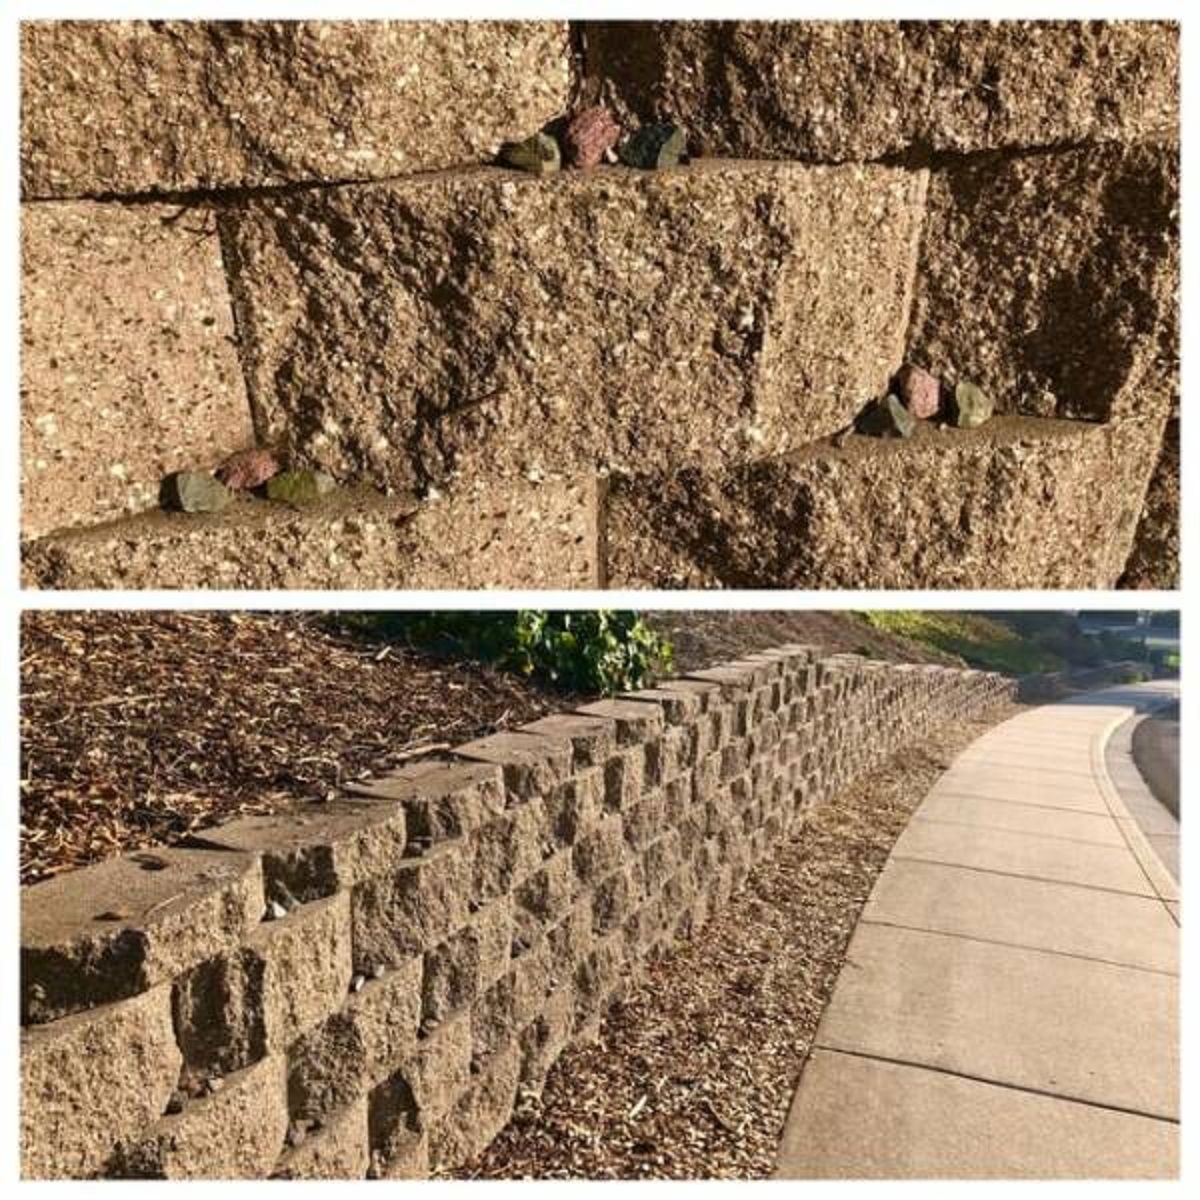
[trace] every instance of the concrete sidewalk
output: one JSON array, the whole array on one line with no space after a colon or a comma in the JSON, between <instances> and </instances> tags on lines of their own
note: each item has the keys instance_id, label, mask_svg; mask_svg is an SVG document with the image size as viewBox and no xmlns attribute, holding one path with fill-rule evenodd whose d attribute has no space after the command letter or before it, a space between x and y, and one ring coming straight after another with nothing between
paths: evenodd
<instances>
[{"instance_id":1,"label":"concrete sidewalk","mask_svg":"<svg viewBox=\"0 0 1200 1200\"><path fill-rule=\"evenodd\" d=\"M962 753L917 810L880 876L849 946L848 957L821 1023L783 1132L776 1174L784 1178L1173 1178L1179 1170L1178 888L1126 807L1105 766L1105 742L1133 714L1178 693L1176 683L1160 683L1106 689L1026 712L986 733Z\"/></svg>"}]
</instances>

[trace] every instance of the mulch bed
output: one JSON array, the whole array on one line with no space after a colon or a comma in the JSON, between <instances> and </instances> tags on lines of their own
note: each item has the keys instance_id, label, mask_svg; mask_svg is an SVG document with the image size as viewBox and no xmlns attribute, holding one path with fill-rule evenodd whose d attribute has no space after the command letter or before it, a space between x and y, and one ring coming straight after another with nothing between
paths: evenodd
<instances>
[{"instance_id":1,"label":"mulch bed","mask_svg":"<svg viewBox=\"0 0 1200 1200\"><path fill-rule=\"evenodd\" d=\"M909 748L817 810L806 827L751 873L746 883L696 940L681 944L605 1020L599 1042L569 1048L552 1071L540 1101L528 1098L510 1125L477 1160L453 1173L460 1178L763 1178L771 1175L782 1126L815 1031L842 965L849 937L885 859L914 809L956 753L996 721L1020 711L1015 704L988 722L960 723L924 743Z\"/></svg>"},{"instance_id":2,"label":"mulch bed","mask_svg":"<svg viewBox=\"0 0 1200 1200\"><path fill-rule=\"evenodd\" d=\"M532 720L573 702L571 698L477 664L440 660L391 643L371 641L332 629L318 614L191 612L30 612L23 618L21 672L21 881L28 884L124 851L178 842L190 832L242 814L275 811L301 798L324 798L346 783L380 774L419 754Z\"/></svg>"}]
</instances>

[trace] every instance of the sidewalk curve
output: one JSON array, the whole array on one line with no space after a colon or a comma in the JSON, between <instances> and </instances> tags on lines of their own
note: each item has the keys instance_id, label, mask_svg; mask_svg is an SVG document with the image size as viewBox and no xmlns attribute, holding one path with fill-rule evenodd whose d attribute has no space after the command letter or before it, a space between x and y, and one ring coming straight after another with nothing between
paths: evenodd
<instances>
[{"instance_id":1,"label":"sidewalk curve","mask_svg":"<svg viewBox=\"0 0 1200 1200\"><path fill-rule=\"evenodd\" d=\"M1022 713L987 732L960 755L927 796L894 847L859 921L785 1123L775 1174L783 1178L1170 1178L1179 1170L1178 887L1127 808L1106 767L1105 743L1131 717L1179 694L1174 680L1095 691Z\"/></svg>"}]
</instances>

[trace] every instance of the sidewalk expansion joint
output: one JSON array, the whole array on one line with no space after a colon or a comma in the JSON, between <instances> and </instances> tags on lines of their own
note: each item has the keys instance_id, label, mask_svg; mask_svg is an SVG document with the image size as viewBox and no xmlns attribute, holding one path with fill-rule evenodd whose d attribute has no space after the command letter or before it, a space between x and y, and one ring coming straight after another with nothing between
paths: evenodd
<instances>
[{"instance_id":1,"label":"sidewalk expansion joint","mask_svg":"<svg viewBox=\"0 0 1200 1200\"><path fill-rule=\"evenodd\" d=\"M920 1062L829 1045L816 1041L811 1049L931 1072L1018 1092L1060 1100L1065 1102L1160 1122L1164 1124L1180 1126L1180 1119L1116 1104L1086 1099L1080 1097L978 1075Z\"/></svg>"},{"instance_id":2,"label":"sidewalk expansion joint","mask_svg":"<svg viewBox=\"0 0 1200 1200\"><path fill-rule=\"evenodd\" d=\"M1117 969L1165 976L1178 979L1180 972L1117 961L1102 957L999 939L930 928L921 926L881 920L864 916L860 918L859 924L921 933L941 937L1019 950L1051 957L1059 957L1109 966Z\"/></svg>"},{"instance_id":3,"label":"sidewalk expansion joint","mask_svg":"<svg viewBox=\"0 0 1200 1200\"><path fill-rule=\"evenodd\" d=\"M1066 835L1045 833L1031 830L1015 829L979 822L955 820L951 818L922 816L918 811L911 820L927 823L973 829L986 832L1012 834L1023 837L1027 837L1085 845L1104 847L1112 849L1124 848L1113 843L1089 838L1070 837ZM1094 814L1111 822L1116 819L1100 814Z\"/></svg>"},{"instance_id":4,"label":"sidewalk expansion joint","mask_svg":"<svg viewBox=\"0 0 1200 1200\"><path fill-rule=\"evenodd\" d=\"M981 867L931 858L921 857L895 852L891 858L902 861L920 862L1012 878L1023 879L1127 896L1134 896L1164 902L1162 897L1155 891L1143 892L1066 880L1039 875Z\"/></svg>"}]
</instances>

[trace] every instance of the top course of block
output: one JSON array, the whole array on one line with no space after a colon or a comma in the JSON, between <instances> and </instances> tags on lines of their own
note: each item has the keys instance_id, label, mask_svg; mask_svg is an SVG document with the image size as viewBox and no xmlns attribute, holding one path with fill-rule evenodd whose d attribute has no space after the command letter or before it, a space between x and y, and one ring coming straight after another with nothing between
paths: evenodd
<instances>
[{"instance_id":1,"label":"top course of block","mask_svg":"<svg viewBox=\"0 0 1200 1200\"><path fill-rule=\"evenodd\" d=\"M269 21L198 22L30 21L21 26L22 192L26 199L171 192L385 177L481 161L494 155L502 138L536 129L565 109L569 83L567 22L535 22Z\"/></svg>"},{"instance_id":2,"label":"top course of block","mask_svg":"<svg viewBox=\"0 0 1200 1200\"><path fill-rule=\"evenodd\" d=\"M674 117L688 127L694 152L723 156L834 161L868 160L909 153L968 152L1101 141L1169 140L1176 135L1178 116L1178 25L1170 22L970 21L806 21L789 23L665 21L628 23L584 23L584 54L590 88L610 100L623 118Z\"/></svg>"}]
</instances>

